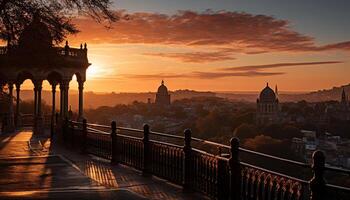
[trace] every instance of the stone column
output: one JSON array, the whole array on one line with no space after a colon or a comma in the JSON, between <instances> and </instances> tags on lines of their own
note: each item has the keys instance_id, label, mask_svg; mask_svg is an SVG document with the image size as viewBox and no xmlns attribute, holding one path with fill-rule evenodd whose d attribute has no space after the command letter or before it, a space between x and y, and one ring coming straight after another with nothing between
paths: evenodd
<instances>
[{"instance_id":1,"label":"stone column","mask_svg":"<svg viewBox=\"0 0 350 200\"><path fill-rule=\"evenodd\" d=\"M9 112L7 118L7 123L6 132L11 132L15 131L14 114L13 105L14 107L13 102L13 83L10 83L8 84L9 88L9 96L10 100L9 104L10 102Z\"/></svg>"},{"instance_id":2,"label":"stone column","mask_svg":"<svg viewBox=\"0 0 350 200\"><path fill-rule=\"evenodd\" d=\"M53 120L55 116L55 111L56 103L55 99L56 89L56 85L58 84L54 83L52 85L52 111L51 115Z\"/></svg>"},{"instance_id":3,"label":"stone column","mask_svg":"<svg viewBox=\"0 0 350 200\"><path fill-rule=\"evenodd\" d=\"M41 99L42 86L42 82L40 81L36 87L37 87L37 115L38 117L42 116L42 112Z\"/></svg>"},{"instance_id":4,"label":"stone column","mask_svg":"<svg viewBox=\"0 0 350 200\"><path fill-rule=\"evenodd\" d=\"M83 81L79 81L79 111L78 120L83 120L83 98L84 94L83 96L84 83Z\"/></svg>"},{"instance_id":5,"label":"stone column","mask_svg":"<svg viewBox=\"0 0 350 200\"><path fill-rule=\"evenodd\" d=\"M20 106L20 88L21 84L20 83L16 83L16 94L17 92L16 99L16 108L15 121L16 127L19 127L21 124Z\"/></svg>"},{"instance_id":6,"label":"stone column","mask_svg":"<svg viewBox=\"0 0 350 200\"><path fill-rule=\"evenodd\" d=\"M63 111L64 109L63 110L64 105L63 107L64 103L64 87L62 81L60 84L60 117L63 118Z\"/></svg>"},{"instance_id":7,"label":"stone column","mask_svg":"<svg viewBox=\"0 0 350 200\"><path fill-rule=\"evenodd\" d=\"M52 107L51 118L50 131L51 135L51 139L53 138L55 123L55 109L56 105L55 96L57 83L55 82L53 82L52 85Z\"/></svg>"},{"instance_id":8,"label":"stone column","mask_svg":"<svg viewBox=\"0 0 350 200\"><path fill-rule=\"evenodd\" d=\"M34 118L35 122L34 123L34 131L33 129L34 134L41 134L44 132L43 119L41 105L41 98L42 84L42 80L36 80L34 86L36 88L34 88L36 96L36 101L35 105L36 109L35 108L36 112Z\"/></svg>"},{"instance_id":9,"label":"stone column","mask_svg":"<svg viewBox=\"0 0 350 200\"><path fill-rule=\"evenodd\" d=\"M37 116L37 96L38 92L37 94L37 89L34 85L34 103L33 101L34 107L34 114L33 112L34 118Z\"/></svg>"},{"instance_id":10,"label":"stone column","mask_svg":"<svg viewBox=\"0 0 350 200\"><path fill-rule=\"evenodd\" d=\"M61 97L61 114L62 118L68 117L68 96L69 84L69 80L62 80L61 85L60 83Z\"/></svg>"}]
</instances>

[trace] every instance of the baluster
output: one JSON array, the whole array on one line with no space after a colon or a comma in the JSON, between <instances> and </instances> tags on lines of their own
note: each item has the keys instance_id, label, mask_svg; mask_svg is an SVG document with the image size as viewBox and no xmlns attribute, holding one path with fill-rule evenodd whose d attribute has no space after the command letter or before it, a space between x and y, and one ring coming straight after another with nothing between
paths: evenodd
<instances>
[{"instance_id":1,"label":"baluster","mask_svg":"<svg viewBox=\"0 0 350 200\"><path fill-rule=\"evenodd\" d=\"M242 189L241 196L242 194L242 199L246 200L247 198L247 168L244 168L244 170L242 170ZM232 191L232 181L231 183L231 193ZM232 198L232 192L231 194L231 200Z\"/></svg>"},{"instance_id":2,"label":"baluster","mask_svg":"<svg viewBox=\"0 0 350 200\"><path fill-rule=\"evenodd\" d=\"M274 200L276 198L277 182L277 177L274 177L271 183L270 188L270 193L269 197L271 197L268 199Z\"/></svg>"},{"instance_id":3,"label":"baluster","mask_svg":"<svg viewBox=\"0 0 350 200\"><path fill-rule=\"evenodd\" d=\"M145 175L149 174L152 163L150 161L150 153L149 136L149 125L147 124L146 123L143 127L144 132L143 143L143 175Z\"/></svg>"},{"instance_id":4,"label":"baluster","mask_svg":"<svg viewBox=\"0 0 350 200\"><path fill-rule=\"evenodd\" d=\"M256 171L255 171L252 178L253 182L252 189L253 189L252 194L253 199L255 200L257 199L258 191L258 175Z\"/></svg>"},{"instance_id":5,"label":"baluster","mask_svg":"<svg viewBox=\"0 0 350 200\"><path fill-rule=\"evenodd\" d=\"M227 187L226 178L229 175L224 172L226 172L227 164L226 160L220 157L217 157L217 191L218 199L228 199L229 195L229 190L228 192L229 187Z\"/></svg>"},{"instance_id":6,"label":"baluster","mask_svg":"<svg viewBox=\"0 0 350 200\"><path fill-rule=\"evenodd\" d=\"M260 200L264 199L263 198L263 190L264 184L263 184L265 176L264 172L263 174L262 172L258 177L258 181L257 186L258 184L257 193L258 197L256 197Z\"/></svg>"},{"instance_id":7,"label":"baluster","mask_svg":"<svg viewBox=\"0 0 350 200\"><path fill-rule=\"evenodd\" d=\"M191 144L191 131L190 129L186 129L184 132L185 138L183 150L184 152L184 167L183 171L184 179L183 189L186 191L190 191L191 189L191 178L192 180L191 173L191 155L192 151Z\"/></svg>"},{"instance_id":8,"label":"baluster","mask_svg":"<svg viewBox=\"0 0 350 200\"><path fill-rule=\"evenodd\" d=\"M269 175L268 174L264 181L264 200L268 200L269 198L269 190L270 188L271 176Z\"/></svg>"},{"instance_id":9,"label":"baluster","mask_svg":"<svg viewBox=\"0 0 350 200\"><path fill-rule=\"evenodd\" d=\"M310 200L323 200L327 199L325 195L326 195L326 182L323 176L324 175L325 163L325 157L323 152L321 151L315 151L312 156L313 160L312 167L314 173L313 177L310 181L310 187L311 193Z\"/></svg>"},{"instance_id":10,"label":"baluster","mask_svg":"<svg viewBox=\"0 0 350 200\"><path fill-rule=\"evenodd\" d=\"M87 120L85 119L83 119L82 132L82 142L81 149L81 153L84 154L86 153L87 141Z\"/></svg>"},{"instance_id":11,"label":"baluster","mask_svg":"<svg viewBox=\"0 0 350 200\"><path fill-rule=\"evenodd\" d=\"M229 161L230 171L230 183L231 199L234 200L241 200L242 173L239 156L239 139L237 138L232 138L230 141L231 146L230 153L231 153Z\"/></svg>"},{"instance_id":12,"label":"baluster","mask_svg":"<svg viewBox=\"0 0 350 200\"><path fill-rule=\"evenodd\" d=\"M118 148L117 139L117 130L116 121L112 121L111 126L111 148L112 146L111 151L112 149L111 154L112 154L111 163L114 164L114 165L119 163L118 156L118 151L117 146Z\"/></svg>"}]
</instances>

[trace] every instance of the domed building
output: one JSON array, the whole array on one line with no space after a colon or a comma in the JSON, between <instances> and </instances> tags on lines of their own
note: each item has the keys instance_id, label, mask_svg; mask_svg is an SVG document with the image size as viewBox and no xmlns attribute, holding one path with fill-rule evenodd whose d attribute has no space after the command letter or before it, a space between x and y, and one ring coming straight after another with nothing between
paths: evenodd
<instances>
[{"instance_id":1,"label":"domed building","mask_svg":"<svg viewBox=\"0 0 350 200\"><path fill-rule=\"evenodd\" d=\"M167 87L164 85L164 81L162 80L161 84L158 89L156 95L155 103L158 105L165 106L171 105L170 104L171 100L170 99L170 93L169 95Z\"/></svg>"},{"instance_id":2,"label":"domed building","mask_svg":"<svg viewBox=\"0 0 350 200\"><path fill-rule=\"evenodd\" d=\"M279 121L279 104L277 86L276 87L275 91L272 90L267 83L267 85L261 92L258 99L257 100L257 107L256 120L257 124L264 124L275 123Z\"/></svg>"}]
</instances>

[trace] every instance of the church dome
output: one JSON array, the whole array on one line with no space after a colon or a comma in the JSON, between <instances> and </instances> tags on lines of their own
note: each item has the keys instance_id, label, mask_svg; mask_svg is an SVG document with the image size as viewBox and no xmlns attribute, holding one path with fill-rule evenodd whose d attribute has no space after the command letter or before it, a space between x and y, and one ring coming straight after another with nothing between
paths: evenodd
<instances>
[{"instance_id":1,"label":"church dome","mask_svg":"<svg viewBox=\"0 0 350 200\"><path fill-rule=\"evenodd\" d=\"M274 91L268 86L268 83L267 85L261 92L259 98L260 102L272 102L276 101L276 95Z\"/></svg>"},{"instance_id":2,"label":"church dome","mask_svg":"<svg viewBox=\"0 0 350 200\"><path fill-rule=\"evenodd\" d=\"M168 90L166 86L164 85L164 81L162 81L161 84L158 89L157 93L160 94L166 94L167 95L168 94Z\"/></svg>"}]
</instances>

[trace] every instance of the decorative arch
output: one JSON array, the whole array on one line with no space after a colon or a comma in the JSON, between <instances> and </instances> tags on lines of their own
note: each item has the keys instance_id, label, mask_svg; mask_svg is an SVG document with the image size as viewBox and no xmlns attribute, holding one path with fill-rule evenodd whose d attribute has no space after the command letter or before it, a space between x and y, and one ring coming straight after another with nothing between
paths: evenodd
<instances>
[{"instance_id":1,"label":"decorative arch","mask_svg":"<svg viewBox=\"0 0 350 200\"><path fill-rule=\"evenodd\" d=\"M50 72L49 74L47 74L46 78L51 85L56 85L56 84L61 82L63 77L62 74L56 71L54 71Z\"/></svg>"},{"instance_id":2,"label":"decorative arch","mask_svg":"<svg viewBox=\"0 0 350 200\"><path fill-rule=\"evenodd\" d=\"M21 84L26 80L28 79L32 81L34 85L34 77L32 73L28 71L23 71L19 73L18 73L17 77L16 80L17 78L17 83L20 84Z\"/></svg>"}]
</instances>

